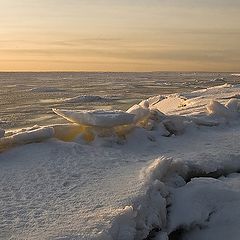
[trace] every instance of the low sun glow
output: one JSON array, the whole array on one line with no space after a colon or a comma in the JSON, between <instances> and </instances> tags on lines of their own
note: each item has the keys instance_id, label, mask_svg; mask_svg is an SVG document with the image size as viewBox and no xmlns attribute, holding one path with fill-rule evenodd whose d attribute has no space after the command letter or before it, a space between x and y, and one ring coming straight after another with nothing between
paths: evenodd
<instances>
[{"instance_id":1,"label":"low sun glow","mask_svg":"<svg viewBox=\"0 0 240 240\"><path fill-rule=\"evenodd\" d=\"M94 1L62 0L24 0L20 1L12 0L0 0L0 71L162 71L185 71L238 71L240 59L240 26L239 1L232 0L227 2L220 0L198 1L185 0L181 1L173 0L169 1L157 0L144 1L128 0L120 1L108 0Z\"/></svg>"}]
</instances>

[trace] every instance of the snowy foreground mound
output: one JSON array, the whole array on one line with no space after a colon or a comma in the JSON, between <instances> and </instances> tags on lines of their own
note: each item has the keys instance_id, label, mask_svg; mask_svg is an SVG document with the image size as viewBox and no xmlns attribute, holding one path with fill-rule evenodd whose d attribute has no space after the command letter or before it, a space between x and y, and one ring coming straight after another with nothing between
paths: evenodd
<instances>
[{"instance_id":1,"label":"snowy foreground mound","mask_svg":"<svg viewBox=\"0 0 240 240\"><path fill-rule=\"evenodd\" d=\"M81 111L54 109L55 113L66 119L69 123L42 127L36 126L11 132L0 129L0 172L1 176L0 189L1 200L0 213L0 239L76 239L131 240L151 239L155 240L180 239L239 239L240 212L239 208L240 200L240 85L224 85L187 93L153 97L133 106L125 112L121 111Z\"/></svg>"}]
</instances>

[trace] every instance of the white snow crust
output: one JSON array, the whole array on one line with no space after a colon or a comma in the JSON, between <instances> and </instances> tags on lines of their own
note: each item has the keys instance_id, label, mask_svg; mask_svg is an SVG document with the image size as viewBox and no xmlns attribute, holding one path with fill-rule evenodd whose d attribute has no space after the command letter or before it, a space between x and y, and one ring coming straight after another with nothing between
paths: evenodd
<instances>
[{"instance_id":1,"label":"white snow crust","mask_svg":"<svg viewBox=\"0 0 240 240\"><path fill-rule=\"evenodd\" d=\"M207 178L195 178L185 185L179 188L172 190L172 195L171 206L169 209L169 218L168 231L172 231L176 229L184 228L188 231L182 234L183 239L189 239L193 240L198 239L238 239L240 232L239 226L240 216L239 204L240 200L240 173L235 173L224 177L220 177L219 179Z\"/></svg>"}]
</instances>

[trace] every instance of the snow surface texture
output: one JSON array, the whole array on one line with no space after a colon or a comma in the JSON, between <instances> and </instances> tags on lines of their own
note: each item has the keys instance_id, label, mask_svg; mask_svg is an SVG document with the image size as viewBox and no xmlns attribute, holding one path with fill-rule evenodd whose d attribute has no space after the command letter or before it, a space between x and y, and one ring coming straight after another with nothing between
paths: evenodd
<instances>
[{"instance_id":1,"label":"snow surface texture","mask_svg":"<svg viewBox=\"0 0 240 240\"><path fill-rule=\"evenodd\" d=\"M78 131L79 126L73 124L55 125L8 132L0 140L4 144L9 141L15 145L33 142L32 144L16 147L0 154L0 194L1 198L0 213L0 239L102 239L107 240L162 239L209 239L238 239L239 233L240 214L238 206L240 202L239 189L240 152L239 97L240 86L225 85L192 92L152 98L145 100L129 109L124 116L132 116L128 123L134 124L134 128L126 134L126 139L115 136L102 137L98 136L89 144L82 140L81 134L68 143L53 138L64 139Z\"/></svg>"},{"instance_id":2,"label":"snow surface texture","mask_svg":"<svg viewBox=\"0 0 240 240\"><path fill-rule=\"evenodd\" d=\"M219 179L207 178L195 178L185 185L179 188L172 190L172 195L171 206L169 209L169 218L168 231L171 232L177 229L185 229L186 231L181 233L181 239L190 239L194 240L201 239L239 239L240 229L239 230L240 214L239 206L240 198L240 173L235 173L227 176L220 177Z\"/></svg>"}]
</instances>

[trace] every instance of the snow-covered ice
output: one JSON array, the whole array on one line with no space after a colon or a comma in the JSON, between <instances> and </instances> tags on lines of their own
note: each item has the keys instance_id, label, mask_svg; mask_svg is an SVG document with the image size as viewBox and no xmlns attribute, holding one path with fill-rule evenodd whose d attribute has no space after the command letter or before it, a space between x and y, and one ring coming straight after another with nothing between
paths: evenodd
<instances>
[{"instance_id":1,"label":"snow-covered ice","mask_svg":"<svg viewBox=\"0 0 240 240\"><path fill-rule=\"evenodd\" d=\"M240 73L235 73L230 75L238 77L240 76Z\"/></svg>"},{"instance_id":2,"label":"snow-covered ice","mask_svg":"<svg viewBox=\"0 0 240 240\"><path fill-rule=\"evenodd\" d=\"M56 124L41 127L37 126L31 129L6 131L0 140L6 147L0 155L0 239L90 239L106 240L179 239L238 239L239 234L240 214L238 206L240 202L239 188L240 184L240 151L239 99L240 85L225 84L220 86L189 92L153 97L142 101L126 111L95 111L53 110L58 114L74 123ZM97 136L88 143L82 138L79 123L104 128L118 127L120 125L131 126L122 138L117 135Z\"/></svg>"},{"instance_id":3,"label":"snow-covered ice","mask_svg":"<svg viewBox=\"0 0 240 240\"><path fill-rule=\"evenodd\" d=\"M51 127L39 127L39 128L31 130L23 131L19 132L7 137L4 137L0 138L0 152L12 147L19 145L28 144L26 143L40 142L50 138L54 137L54 129Z\"/></svg>"},{"instance_id":4,"label":"snow-covered ice","mask_svg":"<svg viewBox=\"0 0 240 240\"><path fill-rule=\"evenodd\" d=\"M54 112L64 118L70 121L71 122L80 124L88 126L105 127L105 128L109 127L113 127L118 125L122 125L131 124L133 121L134 115L123 111L117 110L113 111L95 110L89 111L81 110L83 111L65 110L53 109Z\"/></svg>"}]
</instances>

